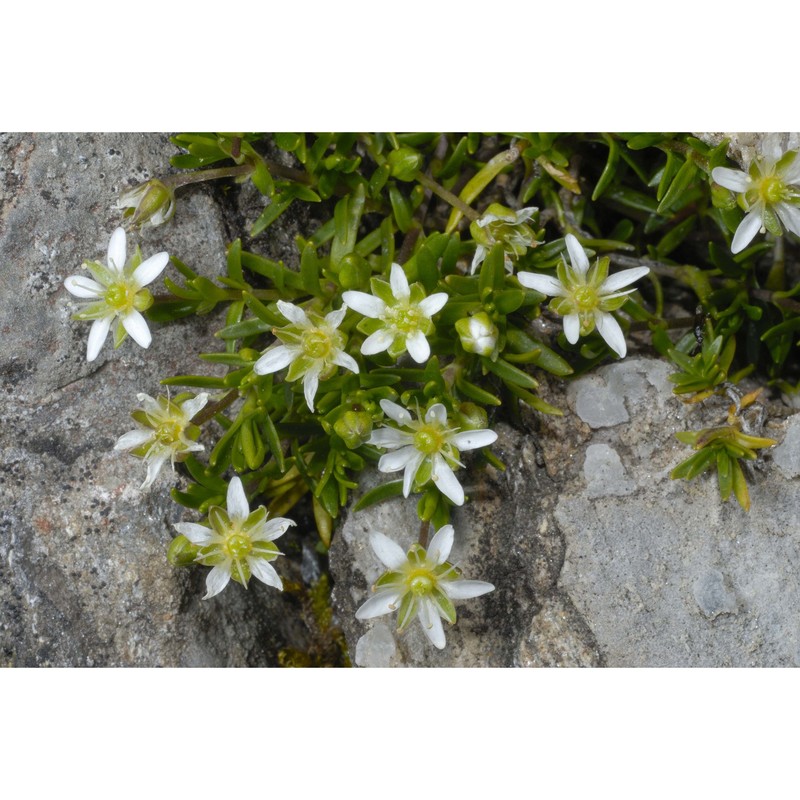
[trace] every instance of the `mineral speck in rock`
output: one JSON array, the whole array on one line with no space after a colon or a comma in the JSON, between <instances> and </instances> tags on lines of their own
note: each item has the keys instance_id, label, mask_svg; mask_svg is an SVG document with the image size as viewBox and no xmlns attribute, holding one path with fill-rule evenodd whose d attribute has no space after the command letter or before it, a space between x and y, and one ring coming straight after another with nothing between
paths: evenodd
<instances>
[{"instance_id":1,"label":"mineral speck in rock","mask_svg":"<svg viewBox=\"0 0 800 800\"><path fill-rule=\"evenodd\" d=\"M695 600L701 611L707 618L714 619L722 613L735 613L737 609L736 599L732 592L725 587L725 580L723 575L719 570L709 569L696 579L693 585L693 592Z\"/></svg>"},{"instance_id":2,"label":"mineral speck in rock","mask_svg":"<svg viewBox=\"0 0 800 800\"><path fill-rule=\"evenodd\" d=\"M579 417L592 428L611 427L629 421L629 416L624 404L622 395L615 388L609 387L600 376L593 375L582 378L575 382L575 410Z\"/></svg>"},{"instance_id":3,"label":"mineral speck in rock","mask_svg":"<svg viewBox=\"0 0 800 800\"><path fill-rule=\"evenodd\" d=\"M366 667L388 667L396 652L396 646L393 635L386 624L379 622L373 624L372 628L359 639L356 645L355 662L357 666Z\"/></svg>"},{"instance_id":4,"label":"mineral speck in rock","mask_svg":"<svg viewBox=\"0 0 800 800\"><path fill-rule=\"evenodd\" d=\"M618 453L611 447L605 444L592 444L587 449L584 464L584 476L587 482L587 497L594 498L608 496L622 496L631 494L636 488L634 483L626 475Z\"/></svg>"},{"instance_id":5,"label":"mineral speck in rock","mask_svg":"<svg viewBox=\"0 0 800 800\"><path fill-rule=\"evenodd\" d=\"M800 414L796 414L789 422L783 442L772 450L773 462L787 478L794 478L800 476Z\"/></svg>"}]
</instances>

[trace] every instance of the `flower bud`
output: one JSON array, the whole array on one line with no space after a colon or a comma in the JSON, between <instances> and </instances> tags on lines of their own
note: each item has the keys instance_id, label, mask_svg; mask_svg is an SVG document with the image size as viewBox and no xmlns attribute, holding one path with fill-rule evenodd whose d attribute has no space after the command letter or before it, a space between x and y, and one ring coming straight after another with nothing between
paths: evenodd
<instances>
[{"instance_id":1,"label":"flower bud","mask_svg":"<svg viewBox=\"0 0 800 800\"><path fill-rule=\"evenodd\" d=\"M356 412L351 410L344 413L334 424L334 430L343 440L349 449L356 449L367 441L370 437L372 430L372 420L369 414L363 411Z\"/></svg>"},{"instance_id":2,"label":"flower bud","mask_svg":"<svg viewBox=\"0 0 800 800\"><path fill-rule=\"evenodd\" d=\"M391 169L391 175L401 181L409 181L413 180L415 174L420 168L423 162L423 156L419 153L412 149L407 147L402 147L389 153L387 159L389 165Z\"/></svg>"},{"instance_id":3,"label":"flower bud","mask_svg":"<svg viewBox=\"0 0 800 800\"><path fill-rule=\"evenodd\" d=\"M370 266L366 260L356 253L349 253L342 258L339 262L338 270L340 283L343 289L356 289L361 287L368 283L372 271Z\"/></svg>"},{"instance_id":4,"label":"flower bud","mask_svg":"<svg viewBox=\"0 0 800 800\"><path fill-rule=\"evenodd\" d=\"M498 330L485 312L480 312L472 317L459 319L455 324L463 347L465 351L483 356L490 356L494 351L497 344Z\"/></svg>"},{"instance_id":5,"label":"flower bud","mask_svg":"<svg viewBox=\"0 0 800 800\"><path fill-rule=\"evenodd\" d=\"M465 402L460 405L455 417L461 430L482 430L488 428L488 417L485 410L476 404L471 402Z\"/></svg>"},{"instance_id":6,"label":"flower bud","mask_svg":"<svg viewBox=\"0 0 800 800\"><path fill-rule=\"evenodd\" d=\"M142 226L149 225L154 227L165 223L174 215L175 203L174 191L158 179L152 179L123 193L117 203L117 209L125 209L124 216L131 218L132 226Z\"/></svg>"},{"instance_id":7,"label":"flower bud","mask_svg":"<svg viewBox=\"0 0 800 800\"><path fill-rule=\"evenodd\" d=\"M189 566L194 563L198 554L200 548L192 543L183 535L179 535L173 539L168 549L167 556L168 562L174 566Z\"/></svg>"},{"instance_id":8,"label":"flower bud","mask_svg":"<svg viewBox=\"0 0 800 800\"><path fill-rule=\"evenodd\" d=\"M737 206L736 197L731 191L724 187L714 183L711 183L711 197L712 203L715 208L719 208L723 210L731 210Z\"/></svg>"}]
</instances>

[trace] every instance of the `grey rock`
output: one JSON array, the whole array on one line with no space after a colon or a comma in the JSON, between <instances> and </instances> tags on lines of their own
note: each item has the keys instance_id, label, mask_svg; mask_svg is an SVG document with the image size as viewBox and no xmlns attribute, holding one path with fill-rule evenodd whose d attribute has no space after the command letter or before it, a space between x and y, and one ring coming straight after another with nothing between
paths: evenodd
<instances>
[{"instance_id":1,"label":"grey rock","mask_svg":"<svg viewBox=\"0 0 800 800\"><path fill-rule=\"evenodd\" d=\"M735 595L727 588L724 575L718 569L710 569L703 572L695 581L693 585L693 594L699 608L707 618L712 619L724 613L736 613L737 605Z\"/></svg>"},{"instance_id":2,"label":"grey rock","mask_svg":"<svg viewBox=\"0 0 800 800\"><path fill-rule=\"evenodd\" d=\"M587 447L584 465L584 474L587 484L587 497L594 498L608 496L622 496L630 494L634 491L637 485L627 477L618 453L607 444L592 444Z\"/></svg>"},{"instance_id":3,"label":"grey rock","mask_svg":"<svg viewBox=\"0 0 800 800\"><path fill-rule=\"evenodd\" d=\"M387 667L392 666L397 649L393 635L387 625L381 622L375 622L367 632L359 638L355 650L355 662L357 666L366 667Z\"/></svg>"},{"instance_id":4,"label":"grey rock","mask_svg":"<svg viewBox=\"0 0 800 800\"><path fill-rule=\"evenodd\" d=\"M772 449L772 461L785 477L790 479L800 476L800 415L794 415L789 421L783 441Z\"/></svg>"}]
</instances>

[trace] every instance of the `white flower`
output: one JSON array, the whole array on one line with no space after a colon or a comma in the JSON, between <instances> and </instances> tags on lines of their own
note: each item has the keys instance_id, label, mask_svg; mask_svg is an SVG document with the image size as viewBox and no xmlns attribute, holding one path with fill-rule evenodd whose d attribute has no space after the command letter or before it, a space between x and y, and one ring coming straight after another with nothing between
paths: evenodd
<instances>
[{"instance_id":1,"label":"white flower","mask_svg":"<svg viewBox=\"0 0 800 800\"><path fill-rule=\"evenodd\" d=\"M142 392L136 396L143 407L134 411L132 415L138 427L124 435L115 443L114 450L128 450L133 455L147 460L147 476L140 489L145 490L152 484L166 460L170 458L174 470L174 462L185 460L191 452L201 451L205 448L195 441L200 433L200 429L191 423L192 419L208 402L208 393L202 393L179 404L167 397L159 396L157 400Z\"/></svg>"},{"instance_id":2,"label":"white flower","mask_svg":"<svg viewBox=\"0 0 800 800\"><path fill-rule=\"evenodd\" d=\"M374 531L370 534L370 543L376 555L389 571L381 576L372 589L376 592L356 611L356 618L361 620L373 618L398 610L398 629L401 633L416 615L426 636L435 647L442 649L446 643L441 619L453 624L456 620L456 612L452 601L477 597L494 590L494 586L488 582L462 579L460 570L447 561L454 541L453 525L445 525L435 534L427 550L415 543L406 554L399 545L382 533Z\"/></svg>"},{"instance_id":3,"label":"white flower","mask_svg":"<svg viewBox=\"0 0 800 800\"><path fill-rule=\"evenodd\" d=\"M554 298L549 307L564 317L564 332L568 341L573 344L596 328L608 345L621 357L626 356L626 343L621 327L611 312L624 304L626 296L636 290L618 291L649 273L649 267L639 267L622 271L608 276L609 258L599 258L591 268L585 251L572 234L567 234L565 240L571 264L564 259L557 269L558 278L541 274L525 272L516 275L522 285Z\"/></svg>"},{"instance_id":4,"label":"white flower","mask_svg":"<svg viewBox=\"0 0 800 800\"><path fill-rule=\"evenodd\" d=\"M407 350L416 363L424 363L430 358L430 347L426 338L435 328L430 318L444 307L448 299L447 293L436 293L427 297L419 284L410 287L403 268L394 262L391 267L389 284L377 278L372 281L373 295L356 291L345 291L342 296L345 303L359 313L378 322L359 325L359 329L370 334L362 344L361 352L367 356L386 351L395 359Z\"/></svg>"},{"instance_id":5,"label":"white flower","mask_svg":"<svg viewBox=\"0 0 800 800\"><path fill-rule=\"evenodd\" d=\"M277 304L280 311L291 324L286 327L274 330L275 335L284 343L267 349L254 365L254 373L261 375L273 373L291 365L286 377L287 381L294 381L302 376L305 399L310 410L314 411L314 400L320 380L331 377L337 365L356 373L360 370L354 359L343 350L346 340L343 334L337 330L346 314L347 306L343 305L339 310L328 313L324 318L315 324L302 309L290 303L279 300Z\"/></svg>"},{"instance_id":6,"label":"white flower","mask_svg":"<svg viewBox=\"0 0 800 800\"><path fill-rule=\"evenodd\" d=\"M193 544L201 548L196 559L199 563L213 567L206 579L207 592L203 599L210 598L222 591L232 578L246 587L251 576L282 591L282 581L270 563L282 554L272 542L285 533L289 526L296 525L292 520L284 518L268 519L268 512L263 505L251 513L240 477L234 477L227 488L227 510L217 506L210 506L208 514L209 526L192 523L177 523L173 527Z\"/></svg>"},{"instance_id":7,"label":"white flower","mask_svg":"<svg viewBox=\"0 0 800 800\"><path fill-rule=\"evenodd\" d=\"M480 312L472 316L458 320L455 324L462 345L465 351L483 356L490 356L494 351L497 345L497 339L499 332L497 328L485 312Z\"/></svg>"},{"instance_id":8,"label":"white flower","mask_svg":"<svg viewBox=\"0 0 800 800\"><path fill-rule=\"evenodd\" d=\"M165 223L174 215L175 207L174 191L158 179L152 179L124 192L120 197L116 205L117 210L124 210L124 217L130 217L131 225L138 226L150 226L155 227Z\"/></svg>"},{"instance_id":9,"label":"white flower","mask_svg":"<svg viewBox=\"0 0 800 800\"><path fill-rule=\"evenodd\" d=\"M783 234L781 225L800 237L800 209L796 203L800 198L800 159L795 151L782 152L777 136L766 136L763 142L761 155L753 160L747 172L718 166L712 170L712 179L721 186L738 193L740 202L747 213L735 232L731 246L732 253L738 253L748 246L758 232L763 234L768 230L776 236Z\"/></svg>"},{"instance_id":10,"label":"white flower","mask_svg":"<svg viewBox=\"0 0 800 800\"><path fill-rule=\"evenodd\" d=\"M487 429L461 431L457 428L449 428L446 410L442 403L431 405L423 419L414 420L408 410L384 398L380 403L384 412L397 424L408 430L386 427L373 431L368 443L392 451L382 456L378 465L380 471L388 473L404 470L403 495L408 497L414 483L423 486L429 479L434 482L439 491L456 505L462 505L465 499L464 492L453 471L452 466L464 466L458 459L459 450L471 450L492 444L497 438L497 433Z\"/></svg>"},{"instance_id":11,"label":"white flower","mask_svg":"<svg viewBox=\"0 0 800 800\"><path fill-rule=\"evenodd\" d=\"M109 243L106 266L96 262L84 262L83 266L92 273L94 280L77 274L66 278L64 285L69 292L78 298L95 300L74 315L75 319L94 320L90 331L87 348L87 361L96 359L113 322L115 326L114 335L115 347L119 346L128 334L142 347L147 348L151 342L151 335L146 322L141 313L152 305L153 299L149 291L144 288L159 276L169 262L169 255L163 251L142 262L139 249L126 265L126 233L121 227L115 230Z\"/></svg>"},{"instance_id":12,"label":"white flower","mask_svg":"<svg viewBox=\"0 0 800 800\"><path fill-rule=\"evenodd\" d=\"M529 247L534 246L535 236L533 231L526 223L538 209L534 207L523 208L515 212L499 204L492 203L482 217L471 224L470 231L477 244L470 271L474 274L478 267L485 259L494 244L499 242L503 244L504 254L504 267L509 272L513 271L512 257L517 258L523 255Z\"/></svg>"}]
</instances>

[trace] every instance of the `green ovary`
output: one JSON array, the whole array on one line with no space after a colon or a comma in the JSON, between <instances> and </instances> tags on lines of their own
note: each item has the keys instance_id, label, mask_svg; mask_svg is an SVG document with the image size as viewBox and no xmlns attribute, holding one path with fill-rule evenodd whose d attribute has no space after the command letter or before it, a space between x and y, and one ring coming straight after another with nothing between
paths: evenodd
<instances>
[{"instance_id":1,"label":"green ovary","mask_svg":"<svg viewBox=\"0 0 800 800\"><path fill-rule=\"evenodd\" d=\"M241 534L233 534L228 536L225 542L225 551L234 559L240 560L245 558L252 550L252 544L249 538Z\"/></svg>"},{"instance_id":2,"label":"green ovary","mask_svg":"<svg viewBox=\"0 0 800 800\"><path fill-rule=\"evenodd\" d=\"M386 321L398 331L407 335L421 329L427 319L422 313L416 305L404 306L394 306L387 310Z\"/></svg>"},{"instance_id":3,"label":"green ovary","mask_svg":"<svg viewBox=\"0 0 800 800\"><path fill-rule=\"evenodd\" d=\"M786 189L785 185L781 179L775 176L770 176L762 179L758 187L758 196L767 204L773 204L779 202L785 198L786 193Z\"/></svg>"},{"instance_id":4,"label":"green ovary","mask_svg":"<svg viewBox=\"0 0 800 800\"><path fill-rule=\"evenodd\" d=\"M324 359L330 354L332 347L331 337L326 333L319 329L311 329L302 333L301 344L305 355L312 359Z\"/></svg>"},{"instance_id":5,"label":"green ovary","mask_svg":"<svg viewBox=\"0 0 800 800\"><path fill-rule=\"evenodd\" d=\"M120 282L109 286L105 293L105 301L108 306L118 312L131 309L133 307L135 296L135 290L124 283Z\"/></svg>"},{"instance_id":6,"label":"green ovary","mask_svg":"<svg viewBox=\"0 0 800 800\"><path fill-rule=\"evenodd\" d=\"M167 445L173 444L179 440L183 429L181 424L172 418L158 425L155 431L155 438L161 443Z\"/></svg>"},{"instance_id":7,"label":"green ovary","mask_svg":"<svg viewBox=\"0 0 800 800\"><path fill-rule=\"evenodd\" d=\"M599 298L596 289L588 285L579 287L572 292L571 298L577 312L581 314L594 311L598 307Z\"/></svg>"},{"instance_id":8,"label":"green ovary","mask_svg":"<svg viewBox=\"0 0 800 800\"><path fill-rule=\"evenodd\" d=\"M440 452L445 442L444 438L441 431L437 426L431 425L424 425L414 434L414 448L425 455L430 456Z\"/></svg>"},{"instance_id":9,"label":"green ovary","mask_svg":"<svg viewBox=\"0 0 800 800\"><path fill-rule=\"evenodd\" d=\"M412 593L418 596L423 596L430 593L435 583L435 580L429 570L418 570L410 574L406 582L409 589Z\"/></svg>"}]
</instances>

